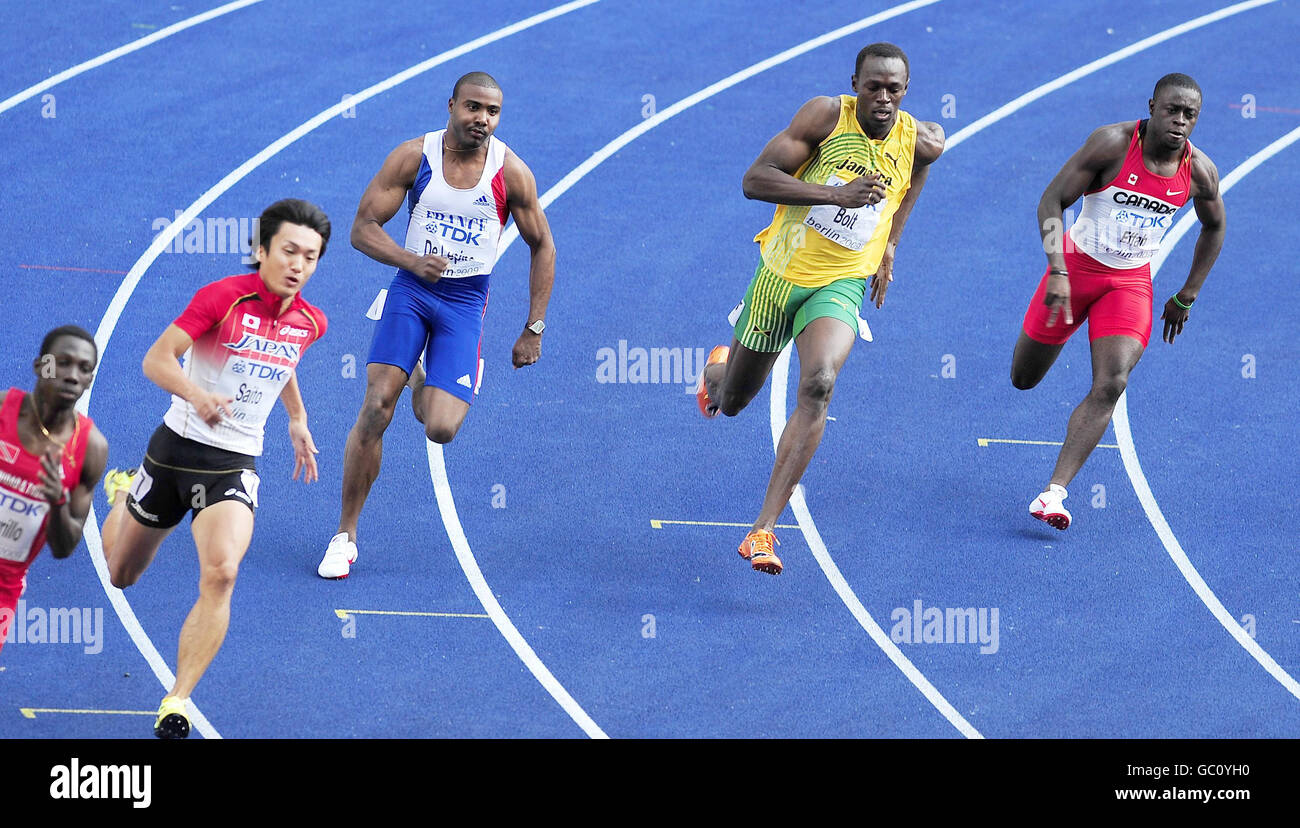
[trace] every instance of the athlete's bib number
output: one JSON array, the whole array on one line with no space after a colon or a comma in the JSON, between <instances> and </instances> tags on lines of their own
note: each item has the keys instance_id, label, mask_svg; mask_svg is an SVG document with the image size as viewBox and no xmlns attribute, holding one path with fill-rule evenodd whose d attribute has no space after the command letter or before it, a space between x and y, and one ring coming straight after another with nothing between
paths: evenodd
<instances>
[{"instance_id":1,"label":"athlete's bib number","mask_svg":"<svg viewBox=\"0 0 1300 828\"><path fill-rule=\"evenodd\" d=\"M138 503L144 499L152 488L153 482L152 478L147 472L142 464L138 468L130 486L128 490L129 495Z\"/></svg>"},{"instance_id":2,"label":"athlete's bib number","mask_svg":"<svg viewBox=\"0 0 1300 828\"><path fill-rule=\"evenodd\" d=\"M31 553L34 540L50 510L49 502L42 499L31 499L6 489L0 489L0 560L22 563L27 560Z\"/></svg>"},{"instance_id":3,"label":"athlete's bib number","mask_svg":"<svg viewBox=\"0 0 1300 828\"><path fill-rule=\"evenodd\" d=\"M818 205L811 208L805 219L804 224L832 242L853 251L861 251L870 239L881 218L885 200L858 208L841 208L834 205ZM825 183L830 186L841 186L846 183L832 172Z\"/></svg>"}]
</instances>

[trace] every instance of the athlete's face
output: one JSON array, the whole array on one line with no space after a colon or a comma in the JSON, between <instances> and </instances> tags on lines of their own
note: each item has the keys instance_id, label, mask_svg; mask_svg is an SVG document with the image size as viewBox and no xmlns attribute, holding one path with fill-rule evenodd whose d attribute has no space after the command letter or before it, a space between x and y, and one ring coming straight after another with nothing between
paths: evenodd
<instances>
[{"instance_id":1,"label":"athlete's face","mask_svg":"<svg viewBox=\"0 0 1300 828\"><path fill-rule=\"evenodd\" d=\"M451 135L451 140L448 145L458 149L474 149L482 146L494 132L498 124L502 102L501 90L466 84L460 88L459 96L448 101L449 115L448 129Z\"/></svg>"},{"instance_id":2,"label":"athlete's face","mask_svg":"<svg viewBox=\"0 0 1300 828\"><path fill-rule=\"evenodd\" d=\"M267 287L274 295L289 298L300 292L316 269L322 246L322 238L316 230L306 226L283 222L271 240L269 249L259 245L257 253L260 274Z\"/></svg>"},{"instance_id":3,"label":"athlete's face","mask_svg":"<svg viewBox=\"0 0 1300 828\"><path fill-rule=\"evenodd\" d=\"M852 79L852 87L858 98L857 107L859 122L870 135L881 136L893 127L901 101L906 93L909 79L906 66L900 58L867 56L863 61L859 71Z\"/></svg>"},{"instance_id":4,"label":"athlete's face","mask_svg":"<svg viewBox=\"0 0 1300 828\"><path fill-rule=\"evenodd\" d=\"M95 348L81 337L61 336L53 342L49 352L38 357L32 365L37 378L38 395L48 402L52 400L61 405L70 406L78 400L93 381L96 365Z\"/></svg>"},{"instance_id":5,"label":"athlete's face","mask_svg":"<svg viewBox=\"0 0 1300 828\"><path fill-rule=\"evenodd\" d=\"M1189 137L1197 121L1201 107L1201 96L1194 90L1168 86L1161 90L1158 98L1154 98L1149 101L1150 120L1147 126L1146 134L1150 140L1155 140L1169 150L1180 151Z\"/></svg>"}]
</instances>

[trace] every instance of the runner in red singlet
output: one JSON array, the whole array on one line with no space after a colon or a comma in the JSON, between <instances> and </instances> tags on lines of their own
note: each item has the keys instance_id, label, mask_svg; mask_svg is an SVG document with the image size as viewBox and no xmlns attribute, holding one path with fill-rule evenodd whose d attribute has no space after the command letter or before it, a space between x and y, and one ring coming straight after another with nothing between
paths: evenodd
<instances>
[{"instance_id":1,"label":"runner in red singlet","mask_svg":"<svg viewBox=\"0 0 1300 828\"><path fill-rule=\"evenodd\" d=\"M1182 331L1192 306L1223 244L1225 216L1216 166L1188 140L1200 114L1202 94L1193 78L1176 72L1159 79L1149 103L1150 119L1099 127L1050 182L1039 204L1038 215L1048 265L1026 315L1013 357L1011 376L1015 388L1031 389L1047 374L1069 336L1088 319L1094 381L1091 390L1069 419L1067 434L1048 486L1030 505L1030 515L1064 531L1072 517L1063 505L1068 485L1101 439L1128 378L1148 343L1152 324L1151 260L1174 221L1175 212L1191 198L1201 228L1189 274L1182 288L1165 303L1163 337L1170 345ZM1080 218L1063 238L1063 211L1083 196Z\"/></svg>"},{"instance_id":2,"label":"runner in red singlet","mask_svg":"<svg viewBox=\"0 0 1300 828\"><path fill-rule=\"evenodd\" d=\"M72 325L55 328L45 336L33 368L37 380L32 394L11 387L0 405L0 649L9 634L18 600L25 588L25 574L47 541L54 558L69 557L80 541L96 481L103 472L107 457L108 443L89 418L77 413L73 408L93 380L98 354L92 335Z\"/></svg>"},{"instance_id":3,"label":"runner in red singlet","mask_svg":"<svg viewBox=\"0 0 1300 828\"><path fill-rule=\"evenodd\" d=\"M262 453L263 428L277 398L285 405L295 457L294 480L301 471L305 483L317 480L316 453L296 377L296 368L306 348L326 333L325 315L300 296L328 242L331 225L323 212L305 201L287 199L269 206L259 219L258 271L226 278L200 289L182 314L164 331L143 359L145 376L172 395L172 404L150 441L143 463L133 474L111 471L104 484L112 507L103 527L103 549L113 585L123 589L135 583L149 565L162 542L188 511L200 565L199 597L180 631L175 684L160 706L154 733L160 738L185 738L190 731L185 702L223 642L229 624L230 602L237 571L252 538L259 482L254 459Z\"/></svg>"}]
</instances>

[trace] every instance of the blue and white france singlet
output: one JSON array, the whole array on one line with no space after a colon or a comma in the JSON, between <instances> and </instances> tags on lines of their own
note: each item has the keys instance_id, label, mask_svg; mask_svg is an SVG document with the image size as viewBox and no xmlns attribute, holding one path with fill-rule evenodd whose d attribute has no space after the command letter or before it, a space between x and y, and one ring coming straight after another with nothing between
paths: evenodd
<instances>
[{"instance_id":1,"label":"blue and white france singlet","mask_svg":"<svg viewBox=\"0 0 1300 828\"><path fill-rule=\"evenodd\" d=\"M419 255L440 255L451 261L442 278L460 278L490 274L496 260L500 236L508 218L504 166L507 146L493 135L488 138L487 157L482 174L474 187L464 190L451 187L443 176L443 145L445 129L425 135L421 164L408 198L409 220L404 248Z\"/></svg>"},{"instance_id":2,"label":"blue and white france singlet","mask_svg":"<svg viewBox=\"0 0 1300 828\"><path fill-rule=\"evenodd\" d=\"M391 283L373 337L368 362L397 366L410 375L423 351L427 384L446 391L471 404L482 383L484 364L481 354L482 327L489 293L490 275L498 255L501 232L509 217L504 171L507 146L493 136L488 139L485 166L475 187L461 190L448 185L443 174L443 144L445 129L425 135L420 166L408 195L409 220L404 248L419 255L440 255L451 261L441 278L430 283L399 267Z\"/></svg>"}]
</instances>

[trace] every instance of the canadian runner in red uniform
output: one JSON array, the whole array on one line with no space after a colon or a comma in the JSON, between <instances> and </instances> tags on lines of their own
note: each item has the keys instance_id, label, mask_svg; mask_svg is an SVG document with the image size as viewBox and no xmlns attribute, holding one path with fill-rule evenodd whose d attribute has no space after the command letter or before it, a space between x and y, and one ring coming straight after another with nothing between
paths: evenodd
<instances>
[{"instance_id":1,"label":"canadian runner in red uniform","mask_svg":"<svg viewBox=\"0 0 1300 828\"><path fill-rule=\"evenodd\" d=\"M1181 289L1165 302L1163 339L1171 345L1189 318L1189 311L1222 247L1226 222L1217 169L1207 156L1188 141L1201 111L1201 89L1191 77L1176 72L1159 79L1149 103L1150 119L1098 127L1051 181L1039 202L1038 217L1048 264L1024 320L1011 365L1011 380L1018 389L1034 388L1047 373L1070 335L1088 319L1094 381L1088 394L1069 419L1066 437L1047 488L1030 504L1030 515L1064 531L1072 519L1063 505L1066 488L1103 436L1130 373L1144 352L1151 332L1153 296L1150 265L1178 209L1191 199L1201 227L1188 277ZM1080 219L1063 235L1063 211L1083 196Z\"/></svg>"},{"instance_id":2,"label":"canadian runner in red uniform","mask_svg":"<svg viewBox=\"0 0 1300 828\"><path fill-rule=\"evenodd\" d=\"M331 225L323 212L305 201L287 199L269 206L259 219L258 271L223 279L200 289L183 313L160 336L142 360L145 376L172 395L172 405L150 442L142 465L132 474L111 471L105 482L112 508L103 525L103 548L113 586L124 589L138 581L164 540L188 510L200 565L199 597L183 625L179 641L175 684L160 706L154 733L161 738L185 738L190 730L185 703L223 641L228 627L231 595L239 566L252 538L259 480L254 459L262 453L263 427L277 397L285 405L295 457L294 480L301 472L306 483L317 480L316 452L296 378L296 367L305 349L326 333L326 316L300 296L328 243Z\"/></svg>"},{"instance_id":3,"label":"canadian runner in red uniform","mask_svg":"<svg viewBox=\"0 0 1300 828\"><path fill-rule=\"evenodd\" d=\"M29 568L47 541L53 558L69 557L80 541L96 481L103 472L107 459L108 443L89 418L77 413L73 408L93 380L98 354L92 335L77 326L63 326L47 333L32 367L37 378L32 394L11 387L0 405L0 649L8 635Z\"/></svg>"}]
</instances>

